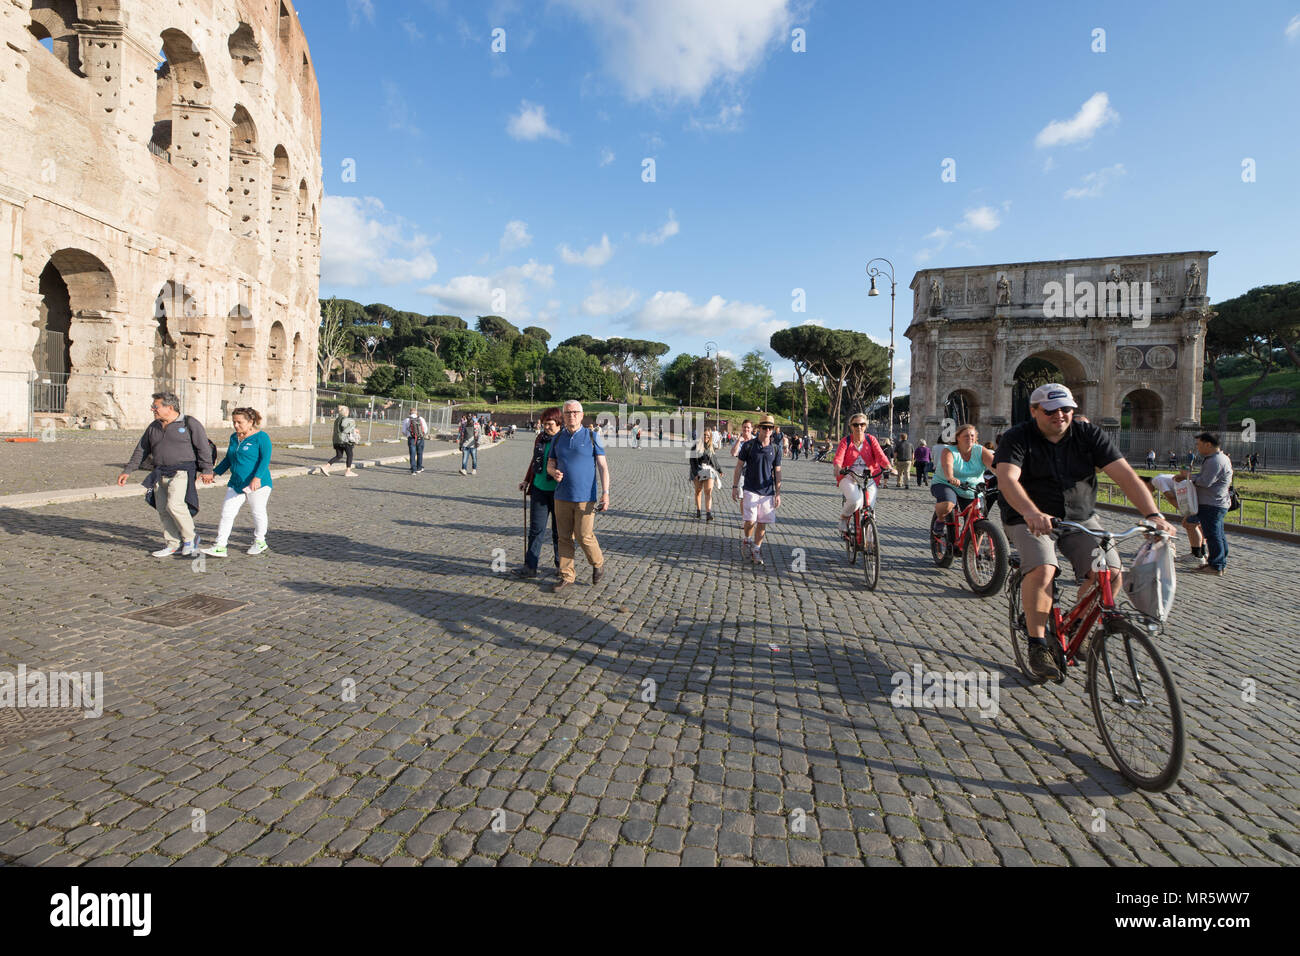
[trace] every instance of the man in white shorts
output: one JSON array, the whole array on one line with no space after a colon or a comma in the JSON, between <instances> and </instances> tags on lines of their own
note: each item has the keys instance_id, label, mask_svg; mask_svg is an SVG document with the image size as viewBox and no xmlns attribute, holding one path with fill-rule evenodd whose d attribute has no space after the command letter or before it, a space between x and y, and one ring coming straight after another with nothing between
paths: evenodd
<instances>
[{"instance_id":1,"label":"man in white shorts","mask_svg":"<svg viewBox=\"0 0 1300 956\"><path fill-rule=\"evenodd\" d=\"M743 530L744 535L743 550L755 564L763 564L761 548L767 525L776 522L775 513L780 504L781 470L781 443L772 441L776 422L771 415L764 415L758 426L758 436L745 442L739 447L733 477L733 500L741 500L741 476L744 472L744 488L742 506Z\"/></svg>"}]
</instances>

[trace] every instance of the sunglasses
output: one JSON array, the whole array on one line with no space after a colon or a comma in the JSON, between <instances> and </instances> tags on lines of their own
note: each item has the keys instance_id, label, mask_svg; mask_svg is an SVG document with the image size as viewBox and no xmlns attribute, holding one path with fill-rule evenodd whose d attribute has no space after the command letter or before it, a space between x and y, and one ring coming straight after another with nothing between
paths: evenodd
<instances>
[{"instance_id":1,"label":"sunglasses","mask_svg":"<svg viewBox=\"0 0 1300 956\"><path fill-rule=\"evenodd\" d=\"M1048 417L1054 417L1060 415L1066 417L1073 413L1074 409L1064 407L1051 411L1044 410L1043 414Z\"/></svg>"},{"instance_id":2,"label":"sunglasses","mask_svg":"<svg viewBox=\"0 0 1300 956\"><path fill-rule=\"evenodd\" d=\"M851 423L850 426L852 428L865 428L867 423Z\"/></svg>"},{"instance_id":3,"label":"sunglasses","mask_svg":"<svg viewBox=\"0 0 1300 956\"><path fill-rule=\"evenodd\" d=\"M761 430L772 430L776 426L770 425L760 425L757 427Z\"/></svg>"}]
</instances>

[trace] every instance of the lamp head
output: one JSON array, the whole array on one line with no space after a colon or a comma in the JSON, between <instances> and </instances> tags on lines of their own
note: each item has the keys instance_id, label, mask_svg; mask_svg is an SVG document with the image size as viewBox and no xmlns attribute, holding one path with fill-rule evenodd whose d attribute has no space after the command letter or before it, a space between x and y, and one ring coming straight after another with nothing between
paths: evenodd
<instances>
[{"instance_id":1,"label":"lamp head","mask_svg":"<svg viewBox=\"0 0 1300 956\"><path fill-rule=\"evenodd\" d=\"M879 293L876 287L875 277L873 275L871 278L870 290L869 288L868 296L877 296Z\"/></svg>"}]
</instances>

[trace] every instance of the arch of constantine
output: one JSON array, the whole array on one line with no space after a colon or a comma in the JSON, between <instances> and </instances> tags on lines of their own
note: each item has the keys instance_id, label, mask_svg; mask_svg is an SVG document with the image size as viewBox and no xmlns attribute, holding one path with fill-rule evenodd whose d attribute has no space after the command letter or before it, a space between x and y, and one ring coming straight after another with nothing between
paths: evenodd
<instances>
[{"instance_id":1,"label":"arch of constantine","mask_svg":"<svg viewBox=\"0 0 1300 956\"><path fill-rule=\"evenodd\" d=\"M1205 324L1213 317L1206 294L1210 250L1125 257L1077 259L921 270L912 278L913 318L905 334L912 344L911 419L917 438L938 438L944 418L977 424L983 440L1028 417L1028 392L1045 381L1059 381L1071 388L1082 411L1095 423L1156 447L1162 457L1168 448L1186 449L1200 424Z\"/></svg>"},{"instance_id":2,"label":"arch of constantine","mask_svg":"<svg viewBox=\"0 0 1300 956\"><path fill-rule=\"evenodd\" d=\"M308 47L290 0L8 0L0 9L0 225L0 431L26 428L33 394L41 417L121 427L149 420L149 393L166 388L180 393L186 409L213 424L238 405L254 404L272 425L303 421L310 415L319 317L318 292L322 190L320 94Z\"/></svg>"}]
</instances>

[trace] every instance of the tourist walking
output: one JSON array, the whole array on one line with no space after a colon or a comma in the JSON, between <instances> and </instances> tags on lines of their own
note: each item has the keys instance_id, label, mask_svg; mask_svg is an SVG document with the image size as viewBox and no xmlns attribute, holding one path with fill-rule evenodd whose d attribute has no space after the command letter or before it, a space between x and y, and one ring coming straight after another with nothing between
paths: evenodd
<instances>
[{"instance_id":1,"label":"tourist walking","mask_svg":"<svg viewBox=\"0 0 1300 956\"><path fill-rule=\"evenodd\" d=\"M554 563L559 568L559 535L554 512L554 494L558 483L548 474L547 463L551 448L562 427L561 409L557 406L544 409L541 413L541 422L528 468L520 487L529 502L525 566L515 571L522 577L537 577L542 545L542 537L549 521L552 533Z\"/></svg>"},{"instance_id":2,"label":"tourist walking","mask_svg":"<svg viewBox=\"0 0 1300 956\"><path fill-rule=\"evenodd\" d=\"M459 448L462 455L460 474L464 475L477 473L477 453L482 434L481 427L477 419L471 416L465 416L462 420L458 435Z\"/></svg>"},{"instance_id":3,"label":"tourist walking","mask_svg":"<svg viewBox=\"0 0 1300 956\"><path fill-rule=\"evenodd\" d=\"M701 505L702 499L706 521L712 521L712 498L715 482L720 476L720 467L716 458L713 432L706 430L702 439L694 446L689 460L690 478L693 484L696 510L695 520L701 519Z\"/></svg>"},{"instance_id":4,"label":"tourist walking","mask_svg":"<svg viewBox=\"0 0 1300 956\"><path fill-rule=\"evenodd\" d=\"M609 471L603 442L593 429L582 427L583 408L580 402L569 399L562 408L564 427L557 435L548 455L548 473L558 482L555 492L555 518L559 532L560 578L552 591L559 592L571 586L575 579L574 559L576 538L592 568L592 584L597 584L604 574L604 559L594 531L595 512L608 510L610 498Z\"/></svg>"},{"instance_id":5,"label":"tourist walking","mask_svg":"<svg viewBox=\"0 0 1300 956\"><path fill-rule=\"evenodd\" d=\"M1195 571L1221 575L1225 573L1229 549L1224 528L1224 518L1230 506L1233 470L1228 456L1221 451L1218 436L1206 431L1196 437L1196 450L1203 458L1200 472L1194 477L1187 471L1180 471L1175 476L1176 481L1190 479L1197 488L1198 513L1187 521L1198 526L1204 535L1208 556L1207 564L1197 567Z\"/></svg>"},{"instance_id":6,"label":"tourist walking","mask_svg":"<svg viewBox=\"0 0 1300 956\"><path fill-rule=\"evenodd\" d=\"M1174 450L1171 449L1168 456L1169 466L1172 470L1177 468L1177 457Z\"/></svg>"},{"instance_id":7,"label":"tourist walking","mask_svg":"<svg viewBox=\"0 0 1300 956\"><path fill-rule=\"evenodd\" d=\"M737 457L740 448L747 442L754 438L754 427L751 419L746 419L742 421L740 433L733 442L730 449L730 453L733 457Z\"/></svg>"},{"instance_id":8,"label":"tourist walking","mask_svg":"<svg viewBox=\"0 0 1300 956\"><path fill-rule=\"evenodd\" d=\"M1257 473L1259 456L1257 452L1249 454L1249 470L1251 474Z\"/></svg>"},{"instance_id":9,"label":"tourist walking","mask_svg":"<svg viewBox=\"0 0 1300 956\"><path fill-rule=\"evenodd\" d=\"M354 449L359 440L356 420L350 416L348 406L338 405L333 423L332 444L336 454L320 467L320 474L326 476L330 474L329 467L342 459L346 459L344 477L356 477L356 472L352 469Z\"/></svg>"},{"instance_id":10,"label":"tourist walking","mask_svg":"<svg viewBox=\"0 0 1300 956\"><path fill-rule=\"evenodd\" d=\"M900 440L894 449L893 461L897 475L896 488L906 488L910 487L908 478L914 461L914 446L908 439L907 433L901 433Z\"/></svg>"},{"instance_id":11,"label":"tourist walking","mask_svg":"<svg viewBox=\"0 0 1300 956\"><path fill-rule=\"evenodd\" d=\"M407 439L410 464L410 473L414 475L423 472L423 456L428 430L427 422L419 415L417 409L413 409L402 425L401 433Z\"/></svg>"},{"instance_id":12,"label":"tourist walking","mask_svg":"<svg viewBox=\"0 0 1300 956\"><path fill-rule=\"evenodd\" d=\"M1156 465L1156 453L1153 448L1148 451L1146 458L1146 464L1148 469L1154 470Z\"/></svg>"},{"instance_id":13,"label":"tourist walking","mask_svg":"<svg viewBox=\"0 0 1300 956\"><path fill-rule=\"evenodd\" d=\"M269 469L272 452L272 441L260 428L261 414L250 406L233 409L231 418L234 431L230 438L226 454L214 469L215 476L230 472L216 539L212 546L201 550L203 554L223 558L228 554L227 545L235 520L246 500L250 504L254 522L254 539L246 554L257 555L269 550L266 540L268 526L267 505L272 489L272 480Z\"/></svg>"},{"instance_id":14,"label":"tourist walking","mask_svg":"<svg viewBox=\"0 0 1300 956\"><path fill-rule=\"evenodd\" d=\"M781 471L782 454L780 445L772 440L776 422L771 415L763 415L758 426L758 437L743 441L736 453L737 461L733 474L732 500L742 500L743 539L742 546L744 552L755 564L762 565L761 547L768 525L775 523L777 510L780 505ZM742 472L744 480L742 496L741 487Z\"/></svg>"},{"instance_id":15,"label":"tourist walking","mask_svg":"<svg viewBox=\"0 0 1300 956\"><path fill-rule=\"evenodd\" d=\"M917 486L929 485L929 472L932 464L931 451L925 440L920 440L913 457Z\"/></svg>"},{"instance_id":16,"label":"tourist walking","mask_svg":"<svg viewBox=\"0 0 1300 956\"><path fill-rule=\"evenodd\" d=\"M155 419L145 430L117 481L118 486L125 486L131 472L139 468L148 456L152 462L152 470L143 483L159 516L164 539L164 548L151 554L155 557L167 557L181 550L182 555L189 556L197 552L200 539L196 532L193 517L198 511L196 479L210 485L213 481L213 447L201 423L191 416L180 416L180 400L172 391L152 394L151 410Z\"/></svg>"}]
</instances>

